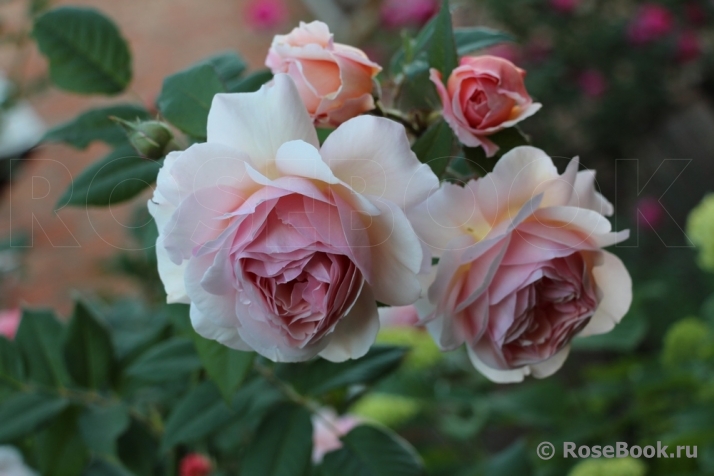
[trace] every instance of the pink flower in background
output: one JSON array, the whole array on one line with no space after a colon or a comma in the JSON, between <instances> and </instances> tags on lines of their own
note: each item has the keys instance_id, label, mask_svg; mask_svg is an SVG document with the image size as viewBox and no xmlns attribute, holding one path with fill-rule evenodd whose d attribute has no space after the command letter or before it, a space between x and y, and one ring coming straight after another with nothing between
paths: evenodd
<instances>
[{"instance_id":1,"label":"pink flower in background","mask_svg":"<svg viewBox=\"0 0 714 476\"><path fill-rule=\"evenodd\" d=\"M656 4L646 4L641 6L636 15L632 20L628 28L628 38L631 43L635 45L640 45L649 43L661 38L667 34L672 30L674 21L672 13L666 7Z\"/></svg>"},{"instance_id":2,"label":"pink flower in background","mask_svg":"<svg viewBox=\"0 0 714 476\"><path fill-rule=\"evenodd\" d=\"M375 107L372 95L373 84L372 79L381 71L381 67L372 61L359 49L346 45L335 43L327 25L317 20L307 24L303 22L288 35L277 35L274 39L265 62L274 74L287 73L294 80L304 104L316 125L329 125L336 126Z\"/></svg>"},{"instance_id":3,"label":"pink flower in background","mask_svg":"<svg viewBox=\"0 0 714 476\"><path fill-rule=\"evenodd\" d=\"M381 17L384 25L391 28L400 28L408 26L422 26L438 11L439 3L435 0L385 0L381 8Z\"/></svg>"},{"instance_id":4,"label":"pink flower in background","mask_svg":"<svg viewBox=\"0 0 714 476\"><path fill-rule=\"evenodd\" d=\"M412 153L404 127L392 120L362 115L339 126L320 147L311 119L290 76L278 73L271 84L254 93L216 94L209 112L206 143L194 144L185 151L171 153L165 159L149 209L158 226L157 254L159 271L170 302L190 303L190 319L198 334L240 350L253 350L274 361L305 361L317 355L336 362L361 357L369 350L380 327L376 301L391 305L406 305L417 301L422 288L417 276L423 265L423 248L403 210L422 202L439 185L436 175Z\"/></svg>"},{"instance_id":5,"label":"pink flower in background","mask_svg":"<svg viewBox=\"0 0 714 476\"><path fill-rule=\"evenodd\" d=\"M3 336L10 340L13 340L19 326L22 314L21 309L12 309L0 311L0 336Z\"/></svg>"},{"instance_id":6,"label":"pink flower in background","mask_svg":"<svg viewBox=\"0 0 714 476\"><path fill-rule=\"evenodd\" d=\"M701 47L699 39L696 33L692 31L686 31L681 33L677 40L676 57L678 61L683 63L695 60L701 56Z\"/></svg>"},{"instance_id":7,"label":"pink flower in background","mask_svg":"<svg viewBox=\"0 0 714 476\"><path fill-rule=\"evenodd\" d=\"M187 455L181 460L179 468L179 476L209 476L213 469L211 461L204 455L196 453L192 453Z\"/></svg>"},{"instance_id":8,"label":"pink flower in background","mask_svg":"<svg viewBox=\"0 0 714 476\"><path fill-rule=\"evenodd\" d=\"M550 3L551 7L558 12L568 14L573 12L578 6L580 2L579 0L551 0Z\"/></svg>"},{"instance_id":9,"label":"pink flower in background","mask_svg":"<svg viewBox=\"0 0 714 476\"><path fill-rule=\"evenodd\" d=\"M590 97L597 98L603 95L607 88L607 81L604 75L598 69L588 69L580 74L578 78L578 83L584 94Z\"/></svg>"},{"instance_id":10,"label":"pink flower in background","mask_svg":"<svg viewBox=\"0 0 714 476\"><path fill-rule=\"evenodd\" d=\"M488 157L493 156L498 150L498 146L486 137L503 129L514 125L537 112L542 105L533 102L525 88L524 79L526 72L505 59L492 56L480 56L476 57L463 57L460 61L460 66L453 71L445 87L442 81L441 73L431 68L430 80L435 84L443 106L443 116L463 144L470 147L483 147Z\"/></svg>"},{"instance_id":11,"label":"pink flower in background","mask_svg":"<svg viewBox=\"0 0 714 476\"><path fill-rule=\"evenodd\" d=\"M312 459L315 464L319 464L322 460L325 454L339 449L343 446L340 437L348 433L355 427L363 422L359 418L349 415L338 416L332 409L325 408L318 414L312 415L313 431L313 448Z\"/></svg>"},{"instance_id":12,"label":"pink flower in background","mask_svg":"<svg viewBox=\"0 0 714 476\"><path fill-rule=\"evenodd\" d=\"M665 213L658 199L654 197L644 197L638 201L636 207L637 221L639 225L650 227L654 229L659 228L662 223Z\"/></svg>"},{"instance_id":13,"label":"pink flower in background","mask_svg":"<svg viewBox=\"0 0 714 476\"><path fill-rule=\"evenodd\" d=\"M488 378L497 382L516 382L528 375L546 377L557 371L567 357L572 337L608 333L626 314L632 299L631 279L622 262L601 248L626 240L628 231L614 233L605 215L613 214L613 206L595 190L593 171L578 171L578 159L573 159L561 176L548 155L534 147L517 147L503 156L489 175L461 186L446 183L423 203L411 210L409 216L420 237L440 260L433 270L427 296L415 305L441 350L452 350L465 343L473 365Z\"/></svg>"},{"instance_id":14,"label":"pink flower in background","mask_svg":"<svg viewBox=\"0 0 714 476\"><path fill-rule=\"evenodd\" d=\"M520 62L522 58L522 54L518 46L514 44L510 43L502 43L497 45L490 47L485 50L483 54L497 57L502 58L515 64Z\"/></svg>"},{"instance_id":15,"label":"pink flower in background","mask_svg":"<svg viewBox=\"0 0 714 476\"><path fill-rule=\"evenodd\" d=\"M245 20L248 25L256 29L266 30L270 30L278 27L285 22L288 16L288 10L283 0L252 0L245 8Z\"/></svg>"}]
</instances>

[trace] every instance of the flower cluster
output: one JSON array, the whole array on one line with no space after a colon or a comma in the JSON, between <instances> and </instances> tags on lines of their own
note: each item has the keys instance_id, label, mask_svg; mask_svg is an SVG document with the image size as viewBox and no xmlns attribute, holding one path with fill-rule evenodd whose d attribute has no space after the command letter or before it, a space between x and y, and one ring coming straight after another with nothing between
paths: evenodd
<instances>
[{"instance_id":1,"label":"flower cluster","mask_svg":"<svg viewBox=\"0 0 714 476\"><path fill-rule=\"evenodd\" d=\"M192 324L199 334L239 350L255 351L274 361L303 361L318 355L333 362L362 357L374 342L380 326L377 304L402 307L410 325L425 326L442 351L465 345L475 367L494 381L519 381L526 375L542 377L552 374L564 362L573 337L607 332L623 317L631 301L631 279L619 259L601 249L627 238L627 232L613 233L606 218L614 209L596 190L594 172L580 171L574 158L560 175L548 154L531 146L505 151L492 173L461 185L443 182L411 150L409 134L401 123L366 113L375 108L371 82L381 68L355 47L335 43L326 25L315 21L276 37L265 61L275 75L273 81L256 93L216 94L208 116L207 141L166 156L149 209L159 227L157 250L159 269L170 302L189 303ZM443 116L463 145L482 148L491 157L499 147L488 137L534 114L541 107L530 98L523 83L524 71L500 57L464 57L448 79L433 69L430 76L443 103ZM314 126L338 126L321 145Z\"/></svg>"}]
</instances>

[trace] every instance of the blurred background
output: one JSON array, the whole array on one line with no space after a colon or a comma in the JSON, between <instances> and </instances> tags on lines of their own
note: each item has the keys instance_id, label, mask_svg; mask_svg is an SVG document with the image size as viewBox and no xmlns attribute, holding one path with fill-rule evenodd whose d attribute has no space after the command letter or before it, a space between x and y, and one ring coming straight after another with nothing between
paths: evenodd
<instances>
[{"instance_id":1,"label":"blurred background","mask_svg":"<svg viewBox=\"0 0 714 476\"><path fill-rule=\"evenodd\" d=\"M714 2L707 0L666 0L646 2L621 0L453 0L454 21L457 26L486 26L509 31L517 41L493 47L488 53L507 58L526 70L529 93L545 107L522 126L533 142L561 162L578 154L585 167L596 169L600 190L615 204L614 228L631 230L631 239L612 250L625 260L635 281L635 299L630 313L612 334L576 342L574 355L554 378L510 386L494 386L476 374L461 351L442 356L423 332L395 327L384 330L381 341L415 346L406 369L381 383L378 392L360 401L350 412L386 423L417 446L432 475L521 474L623 475L714 474L714 297L714 199L702 201L714 188ZM33 13L47 7L47 1L0 0L0 310L22 306L51 307L66 315L71 310L74 289L124 307L125 313L163 300L150 245L154 230L144 209L146 196L110 209L55 209L55 204L74 176L109 149L97 142L82 151L55 144L35 146L46 129L111 100L72 95L49 87L45 77L47 66L28 34ZM405 31L416 32L439 9L436 0L122 0L58 2L96 7L113 18L129 41L134 59L134 82L126 96L110 99L140 101L152 109L164 77L206 57L224 50L238 50L253 70L261 68L273 35L287 32L300 21L319 19L329 24L338 41L356 45L386 68ZM698 445L697 458L655 460L540 461L534 454L538 442L593 444L639 444Z\"/></svg>"}]
</instances>

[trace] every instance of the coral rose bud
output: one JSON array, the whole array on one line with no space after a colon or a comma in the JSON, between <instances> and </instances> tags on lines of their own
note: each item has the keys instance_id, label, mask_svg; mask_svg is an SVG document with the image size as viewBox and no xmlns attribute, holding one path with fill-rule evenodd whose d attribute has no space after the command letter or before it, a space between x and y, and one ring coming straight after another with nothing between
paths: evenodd
<instances>
[{"instance_id":1,"label":"coral rose bud","mask_svg":"<svg viewBox=\"0 0 714 476\"><path fill-rule=\"evenodd\" d=\"M10 340L13 340L20 324L22 313L20 309L12 309L0 311L0 336L3 336Z\"/></svg>"},{"instance_id":2,"label":"coral rose bud","mask_svg":"<svg viewBox=\"0 0 714 476\"><path fill-rule=\"evenodd\" d=\"M212 463L206 456L196 453L192 453L185 456L181 461L179 471L180 476L208 476L212 470Z\"/></svg>"},{"instance_id":3,"label":"coral rose bud","mask_svg":"<svg viewBox=\"0 0 714 476\"><path fill-rule=\"evenodd\" d=\"M511 127L538 111L542 105L533 102L524 85L525 71L517 67L509 61L495 56L462 57L459 66L452 73L444 87L441 73L435 69L431 70L430 78L436 87L443 105L443 116L463 144L470 147L483 147L488 157L493 156L500 148L487 137L505 128Z\"/></svg>"},{"instance_id":4,"label":"coral rose bud","mask_svg":"<svg viewBox=\"0 0 714 476\"><path fill-rule=\"evenodd\" d=\"M315 125L336 126L351 118L373 109L375 105L372 94L373 86L372 79L381 71L381 67L370 60L364 52L351 46L335 43L327 25L317 20L307 24L303 22L288 35L276 35L265 62L274 74L285 73L291 77L297 86L301 98Z\"/></svg>"}]
</instances>

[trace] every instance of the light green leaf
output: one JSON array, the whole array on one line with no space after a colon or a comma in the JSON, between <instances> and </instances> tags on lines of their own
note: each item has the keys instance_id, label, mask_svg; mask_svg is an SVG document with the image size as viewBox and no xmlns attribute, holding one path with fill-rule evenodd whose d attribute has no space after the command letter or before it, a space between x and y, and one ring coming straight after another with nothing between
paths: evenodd
<instances>
[{"instance_id":1,"label":"light green leaf","mask_svg":"<svg viewBox=\"0 0 714 476\"><path fill-rule=\"evenodd\" d=\"M303 476L309 467L312 450L312 426L310 414L304 407L290 403L286 403L279 406L269 413L258 429L257 433L246 451L242 464L242 470L241 474L267 476Z\"/></svg>"},{"instance_id":2,"label":"light green leaf","mask_svg":"<svg viewBox=\"0 0 714 476\"><path fill-rule=\"evenodd\" d=\"M36 393L17 393L1 403L0 408L0 443L8 442L32 433L44 423L53 418L68 406L69 402L62 398Z\"/></svg>"},{"instance_id":3,"label":"light green leaf","mask_svg":"<svg viewBox=\"0 0 714 476\"><path fill-rule=\"evenodd\" d=\"M62 352L63 325L56 319L52 311L43 310L31 311L25 309L15 340L28 365L29 376L31 381L44 385L55 387L66 386L69 382L69 376L65 367Z\"/></svg>"},{"instance_id":4,"label":"light green leaf","mask_svg":"<svg viewBox=\"0 0 714 476\"><path fill-rule=\"evenodd\" d=\"M220 429L228 423L234 413L224 401L215 385L210 382L204 382L195 388L178 403L171 413L166 423L162 445L162 450L167 451L177 444L188 443L201 440Z\"/></svg>"},{"instance_id":5,"label":"light green leaf","mask_svg":"<svg viewBox=\"0 0 714 476\"><path fill-rule=\"evenodd\" d=\"M87 448L98 455L111 457L116 456L116 442L120 435L126 431L130 422L129 411L125 404L120 402L107 406L88 406L82 412L79 418L78 424L81 435Z\"/></svg>"},{"instance_id":6,"label":"light green leaf","mask_svg":"<svg viewBox=\"0 0 714 476\"><path fill-rule=\"evenodd\" d=\"M130 82L132 74L131 55L127 44L115 24L108 18L95 9L74 7L60 7L47 12L36 18L33 33L40 50L50 61L50 77L56 86L69 91L85 94L99 93L104 94L115 94L124 90Z\"/></svg>"},{"instance_id":7,"label":"light green leaf","mask_svg":"<svg viewBox=\"0 0 714 476\"><path fill-rule=\"evenodd\" d=\"M74 381L84 387L95 389L103 389L109 384L114 364L114 353L112 341L108 331L100 320L95 316L93 311L84 302L78 301L75 307L74 313L68 325L64 346L64 354L68 369Z\"/></svg>"},{"instance_id":8,"label":"light green leaf","mask_svg":"<svg viewBox=\"0 0 714 476\"><path fill-rule=\"evenodd\" d=\"M130 144L124 144L100 160L87 167L73 182L60 199L57 206L62 207L66 205L79 206L108 206L128 200L134 197L150 186L155 181L162 162L145 159L138 156Z\"/></svg>"},{"instance_id":9,"label":"light green leaf","mask_svg":"<svg viewBox=\"0 0 714 476\"><path fill-rule=\"evenodd\" d=\"M215 341L204 338L194 333L193 338L199 357L210 378L218 387L225 400L229 401L235 392L250 372L255 354L251 352L243 352L232 349Z\"/></svg>"},{"instance_id":10,"label":"light green leaf","mask_svg":"<svg viewBox=\"0 0 714 476\"><path fill-rule=\"evenodd\" d=\"M351 360L341 363L334 363L323 359L319 359L312 362L300 364L282 364L277 366L278 376L284 380L291 382L298 391L313 395L319 395L334 389L355 384L369 384L387 375L397 369L406 355L407 349L402 347L374 345L364 357L356 360Z\"/></svg>"},{"instance_id":11,"label":"light green leaf","mask_svg":"<svg viewBox=\"0 0 714 476\"><path fill-rule=\"evenodd\" d=\"M218 54L198 63L200 64L207 64L213 67L224 86L224 90L231 93L242 81L241 76L247 66L244 60L235 52L229 51Z\"/></svg>"},{"instance_id":12,"label":"light green leaf","mask_svg":"<svg viewBox=\"0 0 714 476\"><path fill-rule=\"evenodd\" d=\"M72 120L54 127L45 134L43 141L64 142L80 149L85 149L93 140L101 141L113 146L117 146L127 142L127 134L118 124L109 118L113 116L129 121L150 119L150 114L142 106L130 104L120 104L102 108L92 109L81 114Z\"/></svg>"},{"instance_id":13,"label":"light green leaf","mask_svg":"<svg viewBox=\"0 0 714 476\"><path fill-rule=\"evenodd\" d=\"M412 149L422 163L428 164L433 171L438 177L442 177L452 157L453 150L454 136L450 127L445 121L441 120L429 127L425 133L414 142Z\"/></svg>"},{"instance_id":14,"label":"light green leaf","mask_svg":"<svg viewBox=\"0 0 714 476\"><path fill-rule=\"evenodd\" d=\"M468 28L458 28L454 30L454 37L458 55L462 56L475 51L486 48L505 42L511 42L515 40L511 35L494 29L483 27L472 27Z\"/></svg>"},{"instance_id":15,"label":"light green leaf","mask_svg":"<svg viewBox=\"0 0 714 476\"><path fill-rule=\"evenodd\" d=\"M412 447L403 439L389 430L372 426L362 425L355 428L342 438L343 448L326 454L321 467L323 476L339 475L344 476L419 476L425 474L423 465L418 455Z\"/></svg>"},{"instance_id":16,"label":"light green leaf","mask_svg":"<svg viewBox=\"0 0 714 476\"><path fill-rule=\"evenodd\" d=\"M455 43L450 10L448 0L443 0L440 11L435 19L433 35L429 43L428 52L428 62L431 67L436 69L441 72L443 81L446 82L454 69L458 66L458 56Z\"/></svg>"},{"instance_id":17,"label":"light green leaf","mask_svg":"<svg viewBox=\"0 0 714 476\"><path fill-rule=\"evenodd\" d=\"M151 348L143 354L127 369L126 373L131 376L148 382L161 382L174 379L185 378L187 374L199 369L201 364L192 342L185 338L173 338Z\"/></svg>"}]
</instances>

